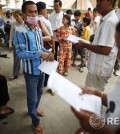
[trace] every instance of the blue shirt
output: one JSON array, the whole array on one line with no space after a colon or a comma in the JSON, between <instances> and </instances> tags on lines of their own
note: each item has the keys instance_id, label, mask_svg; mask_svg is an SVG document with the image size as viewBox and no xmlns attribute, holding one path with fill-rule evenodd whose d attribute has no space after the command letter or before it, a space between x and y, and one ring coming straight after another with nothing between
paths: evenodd
<instances>
[{"instance_id":1,"label":"blue shirt","mask_svg":"<svg viewBox=\"0 0 120 134\"><path fill-rule=\"evenodd\" d=\"M41 72L40 71L38 68L39 64L40 66L41 60L41 52L48 52L43 46L43 42L42 31L39 29L41 28L35 27L34 31L28 27L28 26L24 24L25 25L19 26L20 27L16 28L16 32L14 34L14 43L17 56L21 59L22 59L23 71L25 73L36 75L40 75Z\"/></svg>"}]
</instances>

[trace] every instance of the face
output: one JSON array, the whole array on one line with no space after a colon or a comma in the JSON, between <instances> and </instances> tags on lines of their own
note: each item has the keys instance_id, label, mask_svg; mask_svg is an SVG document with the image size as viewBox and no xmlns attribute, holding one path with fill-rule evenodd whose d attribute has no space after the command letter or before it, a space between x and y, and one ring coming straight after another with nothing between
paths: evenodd
<instances>
[{"instance_id":1,"label":"face","mask_svg":"<svg viewBox=\"0 0 120 134\"><path fill-rule=\"evenodd\" d=\"M93 15L95 18L98 14L98 12L97 11L93 11Z\"/></svg>"},{"instance_id":2,"label":"face","mask_svg":"<svg viewBox=\"0 0 120 134\"><path fill-rule=\"evenodd\" d=\"M82 25L85 26L86 26L86 21L85 23L82 19Z\"/></svg>"},{"instance_id":3,"label":"face","mask_svg":"<svg viewBox=\"0 0 120 134\"><path fill-rule=\"evenodd\" d=\"M111 8L112 10L112 0L97 0L97 5L96 6L99 12L102 16L106 15Z\"/></svg>"},{"instance_id":4,"label":"face","mask_svg":"<svg viewBox=\"0 0 120 134\"><path fill-rule=\"evenodd\" d=\"M79 20L80 18L80 16L74 16L75 21L76 20Z\"/></svg>"},{"instance_id":5,"label":"face","mask_svg":"<svg viewBox=\"0 0 120 134\"><path fill-rule=\"evenodd\" d=\"M54 2L54 9L56 12L56 13L60 12L61 8L59 4L59 2Z\"/></svg>"},{"instance_id":6,"label":"face","mask_svg":"<svg viewBox=\"0 0 120 134\"><path fill-rule=\"evenodd\" d=\"M23 12L23 16L26 20L27 16L32 17L36 17L38 14L37 10L37 6L33 4L28 5L26 6L26 10L24 14Z\"/></svg>"},{"instance_id":7,"label":"face","mask_svg":"<svg viewBox=\"0 0 120 134\"><path fill-rule=\"evenodd\" d=\"M21 23L23 20L21 15L17 13L15 13L14 16L15 20L19 23Z\"/></svg>"},{"instance_id":8,"label":"face","mask_svg":"<svg viewBox=\"0 0 120 134\"><path fill-rule=\"evenodd\" d=\"M6 15L7 17L11 17L11 13L7 13Z\"/></svg>"},{"instance_id":9,"label":"face","mask_svg":"<svg viewBox=\"0 0 120 134\"><path fill-rule=\"evenodd\" d=\"M46 9L42 9L42 11L41 11L43 16L46 16L47 14L47 9L45 8Z\"/></svg>"},{"instance_id":10,"label":"face","mask_svg":"<svg viewBox=\"0 0 120 134\"><path fill-rule=\"evenodd\" d=\"M65 26L66 23L67 25L69 21L64 17L63 18L62 22Z\"/></svg>"},{"instance_id":11,"label":"face","mask_svg":"<svg viewBox=\"0 0 120 134\"><path fill-rule=\"evenodd\" d=\"M120 48L120 32L116 32L115 37L116 45L118 48L119 50Z\"/></svg>"}]
</instances>

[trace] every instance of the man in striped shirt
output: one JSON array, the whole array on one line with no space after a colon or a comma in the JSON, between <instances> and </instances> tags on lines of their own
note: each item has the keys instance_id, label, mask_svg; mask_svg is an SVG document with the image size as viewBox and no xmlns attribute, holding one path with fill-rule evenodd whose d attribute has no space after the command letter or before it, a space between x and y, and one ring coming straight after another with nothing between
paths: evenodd
<instances>
[{"instance_id":1,"label":"man in striped shirt","mask_svg":"<svg viewBox=\"0 0 120 134\"><path fill-rule=\"evenodd\" d=\"M54 59L52 54L48 53L48 52L43 46L43 39L41 30L37 27L34 25L36 24L38 19L37 12L37 8L34 2L30 1L26 1L22 6L22 10L25 22L22 26L18 27L14 35L14 42L17 56L22 59L24 76L26 83L27 99L28 111L32 119L32 123L35 130L36 131L34 132L39 131L39 134L43 134L43 129L41 125L40 124L40 118L39 120L38 116L41 116L41 114L39 110L38 111L38 107L42 93L43 86L44 80L44 73L41 72L38 68L41 62L41 59L48 61L53 61Z\"/></svg>"}]
</instances>

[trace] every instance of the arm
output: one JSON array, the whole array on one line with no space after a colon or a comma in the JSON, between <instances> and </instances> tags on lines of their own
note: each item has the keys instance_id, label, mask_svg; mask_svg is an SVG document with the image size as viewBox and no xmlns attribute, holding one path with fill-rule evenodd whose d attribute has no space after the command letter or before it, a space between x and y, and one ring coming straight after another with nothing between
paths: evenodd
<instances>
[{"instance_id":1,"label":"arm","mask_svg":"<svg viewBox=\"0 0 120 134\"><path fill-rule=\"evenodd\" d=\"M83 48L87 48L87 49L92 51L93 52L97 53L98 54L108 55L111 51L112 47L104 46L95 45L91 45L86 43L81 42L76 44L75 43L75 47L77 47L79 49Z\"/></svg>"},{"instance_id":2,"label":"arm","mask_svg":"<svg viewBox=\"0 0 120 134\"><path fill-rule=\"evenodd\" d=\"M51 40L51 37L49 32L44 23L41 21L42 30L44 37L43 36L43 41L47 42Z\"/></svg>"}]
</instances>

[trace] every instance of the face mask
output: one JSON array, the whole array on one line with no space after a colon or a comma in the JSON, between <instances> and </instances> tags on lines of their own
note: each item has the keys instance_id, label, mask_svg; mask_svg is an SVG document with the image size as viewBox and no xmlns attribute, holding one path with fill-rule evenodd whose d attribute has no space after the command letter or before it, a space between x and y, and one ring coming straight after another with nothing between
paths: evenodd
<instances>
[{"instance_id":1,"label":"face mask","mask_svg":"<svg viewBox=\"0 0 120 134\"><path fill-rule=\"evenodd\" d=\"M35 17L31 17L27 16L27 20L26 21L30 24L36 24L38 20L38 16Z\"/></svg>"}]
</instances>

